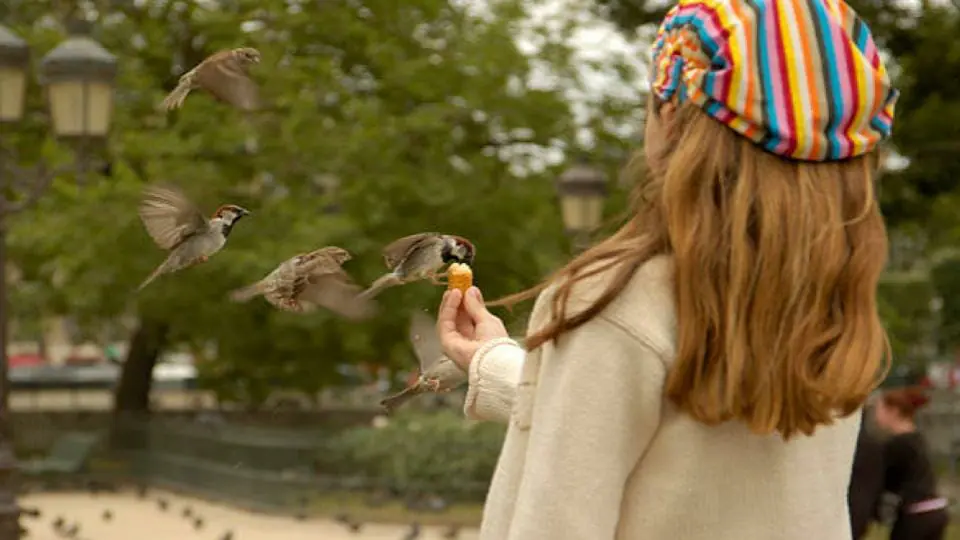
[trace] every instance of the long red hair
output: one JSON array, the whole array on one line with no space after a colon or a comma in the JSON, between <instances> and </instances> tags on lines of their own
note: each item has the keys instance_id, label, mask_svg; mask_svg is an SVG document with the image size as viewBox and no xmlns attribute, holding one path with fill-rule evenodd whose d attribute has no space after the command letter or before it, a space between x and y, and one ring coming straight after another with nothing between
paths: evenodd
<instances>
[{"instance_id":1,"label":"long red hair","mask_svg":"<svg viewBox=\"0 0 960 540\"><path fill-rule=\"evenodd\" d=\"M667 399L699 421L711 425L735 419L744 421L755 433L807 434L859 409L885 373L890 344L877 314L876 287L886 260L887 235L875 196L876 153L840 162L817 163L789 161L766 152L705 115L698 107L685 105L678 108L661 155L649 157L653 169L642 175L645 160L637 155L625 172L639 180L633 196L633 215L615 234L578 256L540 285L489 304L508 306L533 297L550 285L556 285L549 322L526 337L530 351L590 321L616 298L646 261L663 254L672 256L678 329L676 358L666 383ZM569 315L565 307L575 284L598 273L607 273L606 287L589 308Z\"/></svg>"}]
</instances>

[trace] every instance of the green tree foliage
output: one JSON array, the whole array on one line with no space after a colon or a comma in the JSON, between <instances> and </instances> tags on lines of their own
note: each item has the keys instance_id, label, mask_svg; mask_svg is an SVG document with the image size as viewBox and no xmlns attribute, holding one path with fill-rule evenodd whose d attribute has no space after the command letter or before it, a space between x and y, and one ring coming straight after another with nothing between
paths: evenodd
<instances>
[{"instance_id":1,"label":"green tree foliage","mask_svg":"<svg viewBox=\"0 0 960 540\"><path fill-rule=\"evenodd\" d=\"M918 2L909 4L892 0L874 1L855 1L850 2L870 23L877 41L892 57L890 64L902 93L897 105L897 120L892 141L897 152L910 160L909 167L883 178L883 201L885 214L889 222L896 225L905 221L918 221L928 226L932 237L937 243L954 242L960 218L958 207L960 192L960 165L954 157L960 146L960 127L949 118L960 116L960 103L955 98L960 90L960 82L955 75L960 69L960 43L955 39L960 26L960 12L955 3Z\"/></svg>"},{"instance_id":2,"label":"green tree foliage","mask_svg":"<svg viewBox=\"0 0 960 540\"><path fill-rule=\"evenodd\" d=\"M640 26L659 23L674 2L642 0L596 0L597 12L607 18L625 32L632 33Z\"/></svg>"},{"instance_id":3,"label":"green tree foliage","mask_svg":"<svg viewBox=\"0 0 960 540\"><path fill-rule=\"evenodd\" d=\"M934 266L931 272L932 281L941 301L939 317L940 319L939 342L945 352L956 351L960 348L960 256L956 253L952 253L951 256L945 257Z\"/></svg>"},{"instance_id":4,"label":"green tree foliage","mask_svg":"<svg viewBox=\"0 0 960 540\"><path fill-rule=\"evenodd\" d=\"M912 273L890 273L882 279L878 288L878 297L879 311L889 335L894 359L897 364L917 364L928 360L918 348L928 336L932 316L930 306L935 294L934 288L926 274L921 272Z\"/></svg>"},{"instance_id":5,"label":"green tree foliage","mask_svg":"<svg viewBox=\"0 0 960 540\"><path fill-rule=\"evenodd\" d=\"M302 316L277 312L258 299L240 306L225 299L229 290L260 278L285 258L325 245L342 245L356 256L345 268L364 284L385 271L379 251L388 241L409 233L436 230L470 237L477 245L476 281L491 298L532 285L563 261L569 250L555 201L553 182L561 164L543 158L573 145L578 128L562 88L531 87L531 61L519 51L513 39L525 14L519 1L490 2L485 14L442 0L343 2L236 0L229 2L117 2L96 17L96 39L118 56L120 71L110 151L110 176L78 186L71 174L58 179L34 211L19 217L11 234L11 251L28 285L30 309L70 314L95 331L127 314L168 330L169 341L212 352L200 366L204 378L222 394L256 404L278 386L311 392L337 379L336 364L361 362L406 367L413 365L404 331L412 310L434 310L442 291L424 282L384 292L379 317L364 323L349 323L325 312ZM164 258L140 225L135 210L144 184L164 181L182 187L205 212L229 201L250 209L253 215L236 225L226 249L203 265L161 278L137 296L134 287ZM185 70L219 48L257 46L264 60L254 71L268 105L249 119L197 91L181 111L163 115L156 106ZM39 57L64 37L47 0L7 3L6 18ZM61 163L70 156L48 139L41 115L33 114L12 140L26 165L43 158ZM570 72L568 53L538 59L558 73ZM31 86L29 110L44 111L40 89ZM610 146L619 143L598 129L595 137ZM255 135L256 151L244 147Z\"/></svg>"}]
</instances>

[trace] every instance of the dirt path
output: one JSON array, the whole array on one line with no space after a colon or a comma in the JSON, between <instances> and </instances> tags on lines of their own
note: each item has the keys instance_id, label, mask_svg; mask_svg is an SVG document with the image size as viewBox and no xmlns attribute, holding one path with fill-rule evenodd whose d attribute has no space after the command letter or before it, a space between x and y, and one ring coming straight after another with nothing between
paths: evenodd
<instances>
[{"instance_id":1,"label":"dirt path","mask_svg":"<svg viewBox=\"0 0 960 540\"><path fill-rule=\"evenodd\" d=\"M409 526L397 525L365 525L359 534L353 534L337 523L327 520L316 519L303 521L257 514L165 492L152 491L147 499L140 499L135 493L103 494L73 493L39 494L26 495L20 499L21 506L38 508L43 514L38 518L23 517L21 522L29 531L30 540L62 540L52 526L59 516L69 525L80 525L76 540L221 540L231 531L233 540L402 540L409 530ZM418 539L423 540L438 540L444 538L445 529L425 528ZM196 529L190 519L183 516L184 508L189 506L192 512L203 519L202 528ZM457 537L461 540L477 540L476 530L465 531ZM161 498L169 501L167 511L161 511L158 502ZM109 510L112 514L111 520L104 520L104 513Z\"/></svg>"}]
</instances>

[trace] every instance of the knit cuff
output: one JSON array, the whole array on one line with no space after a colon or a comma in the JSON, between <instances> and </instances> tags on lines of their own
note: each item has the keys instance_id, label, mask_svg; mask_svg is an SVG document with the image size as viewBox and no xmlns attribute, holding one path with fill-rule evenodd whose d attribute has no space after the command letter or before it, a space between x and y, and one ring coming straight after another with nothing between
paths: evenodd
<instances>
[{"instance_id":1,"label":"knit cuff","mask_svg":"<svg viewBox=\"0 0 960 540\"><path fill-rule=\"evenodd\" d=\"M485 342L476 352L469 365L469 385L464 407L465 416L472 419L505 422L509 421L526 351L517 342L509 338L497 338Z\"/></svg>"}]
</instances>

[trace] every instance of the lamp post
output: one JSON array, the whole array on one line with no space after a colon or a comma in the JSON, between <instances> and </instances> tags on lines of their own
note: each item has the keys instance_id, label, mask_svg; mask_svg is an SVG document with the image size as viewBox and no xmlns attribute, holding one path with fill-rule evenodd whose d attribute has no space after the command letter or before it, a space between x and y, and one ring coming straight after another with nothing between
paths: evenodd
<instances>
[{"instance_id":1,"label":"lamp post","mask_svg":"<svg viewBox=\"0 0 960 540\"><path fill-rule=\"evenodd\" d=\"M116 58L89 37L90 25L87 21L71 21L67 26L69 37L46 56L41 63L41 80L46 92L53 131L60 141L77 144L76 163L67 168L50 168L41 163L31 167L20 166L14 147L5 143L5 136L14 132L16 124L24 118L30 52L27 43L0 24L0 540L21 538L15 481L16 460L13 452L8 410L9 387L7 357L8 334L8 314L6 280L6 223L8 218L32 205L56 177L70 170L76 170L81 179L89 169L89 159L85 150L93 143L104 141L109 130L113 98L113 83L117 72Z\"/></svg>"},{"instance_id":2,"label":"lamp post","mask_svg":"<svg viewBox=\"0 0 960 540\"><path fill-rule=\"evenodd\" d=\"M590 165L583 159L579 159L576 163L561 174L557 180L557 189L560 202L562 217L567 233L572 236L574 248L577 252L585 250L589 245L589 236L600 224L602 220L604 202L607 194L608 182L604 172Z\"/></svg>"}]
</instances>

